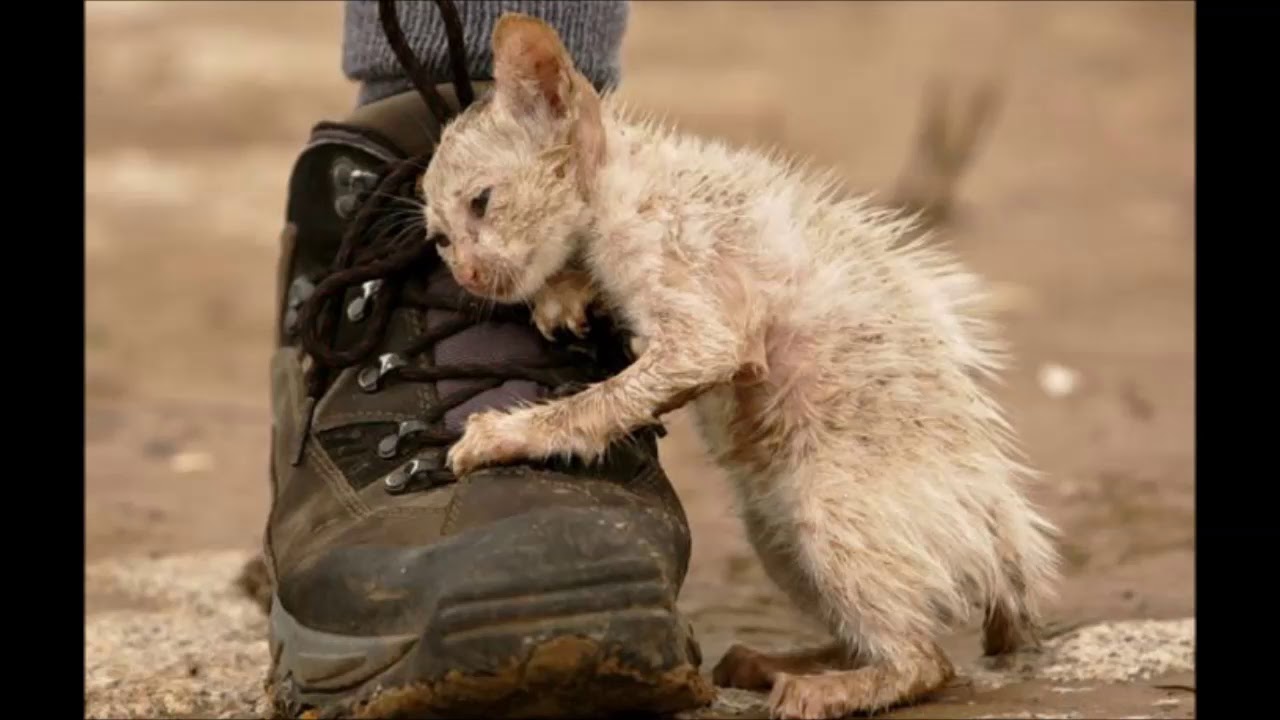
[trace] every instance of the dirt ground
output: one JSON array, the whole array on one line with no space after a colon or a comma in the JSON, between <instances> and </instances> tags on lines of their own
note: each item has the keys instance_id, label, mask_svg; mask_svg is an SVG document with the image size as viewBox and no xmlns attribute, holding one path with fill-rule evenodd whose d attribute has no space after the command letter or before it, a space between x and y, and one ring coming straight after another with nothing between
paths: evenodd
<instances>
[{"instance_id":1,"label":"dirt ground","mask_svg":"<svg viewBox=\"0 0 1280 720\"><path fill-rule=\"evenodd\" d=\"M1064 531L1068 578L1055 614L1066 622L1174 620L1194 615L1193 10L1191 3L635 3L623 55L623 94L690 130L744 142L780 145L835 166L857 187L887 191L907 157L926 81L996 71L1008 93L997 125L961 189L961 213L948 238L971 265L1001 286L1018 363L999 392L1034 464L1046 474L1036 496ZM177 3L87 2L86 399L87 578L93 568L256 547L267 505L268 373L273 277L288 171L312 123L348 112L356 92L340 73L341 7L330 2ZM703 457L679 416L661 452L694 524L694 560L682 598L712 665L730 642L791 643L806 633L766 582L729 509L726 485ZM1049 685L1036 680L978 693L960 690L903 716L1190 717L1195 691L1171 691L1167 677L1120 684ZM86 623L139 602L88 584ZM951 647L962 656L977 655L972 637L958 637Z\"/></svg>"}]
</instances>

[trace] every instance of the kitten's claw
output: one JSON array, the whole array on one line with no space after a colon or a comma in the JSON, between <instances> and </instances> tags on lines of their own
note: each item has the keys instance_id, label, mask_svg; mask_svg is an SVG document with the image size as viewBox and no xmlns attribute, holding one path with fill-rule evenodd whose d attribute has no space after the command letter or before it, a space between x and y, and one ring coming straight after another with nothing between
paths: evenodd
<instances>
[{"instance_id":1,"label":"kitten's claw","mask_svg":"<svg viewBox=\"0 0 1280 720\"><path fill-rule=\"evenodd\" d=\"M567 329L578 338L585 338L587 333L587 323L585 311L585 307L566 307L557 300L550 299L534 306L534 322L541 334L549 341L554 341L557 330L561 328Z\"/></svg>"},{"instance_id":2,"label":"kitten's claw","mask_svg":"<svg viewBox=\"0 0 1280 720\"><path fill-rule=\"evenodd\" d=\"M533 320L539 331L546 339L554 341L557 329L565 328L577 337L584 338L588 333L587 310L597 295L586 273L566 271L550 279L534 299Z\"/></svg>"}]
</instances>

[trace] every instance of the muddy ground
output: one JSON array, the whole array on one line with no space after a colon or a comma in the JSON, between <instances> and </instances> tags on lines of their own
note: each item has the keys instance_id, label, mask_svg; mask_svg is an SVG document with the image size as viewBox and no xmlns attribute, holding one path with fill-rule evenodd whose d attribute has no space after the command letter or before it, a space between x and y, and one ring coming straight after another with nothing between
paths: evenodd
<instances>
[{"instance_id":1,"label":"muddy ground","mask_svg":"<svg viewBox=\"0 0 1280 720\"><path fill-rule=\"evenodd\" d=\"M1069 576L1055 614L1065 622L1093 623L1095 632L1069 636L1115 659L1127 652L1148 659L1192 641L1193 577L1193 255L1193 11L1190 3L636 3L624 51L624 95L692 130L740 142L777 143L837 167L859 188L889 189L908 155L923 89L931 77L1001 72L1008 96L997 125L961 190L960 214L949 238L971 264L1001 286L1018 363L999 392L1045 480L1036 495L1064 531ZM343 116L356 94L340 73L341 9L332 3L87 3L86 616L86 714L254 714L258 709L253 681L265 656L258 619L225 587L260 537L267 499L267 378L274 268L289 166L314 121ZM682 600L702 639L709 667L732 641L785 644L810 636L766 583L728 508L726 488L677 416L661 452L695 526L695 556ZM931 705L900 712L904 716L1190 717L1195 712L1189 653L1139 672L1087 671L1075 678L1050 673L952 688ZM981 674L974 639L965 635L949 645L973 677ZM758 699L729 696L738 711L758 714Z\"/></svg>"}]
</instances>

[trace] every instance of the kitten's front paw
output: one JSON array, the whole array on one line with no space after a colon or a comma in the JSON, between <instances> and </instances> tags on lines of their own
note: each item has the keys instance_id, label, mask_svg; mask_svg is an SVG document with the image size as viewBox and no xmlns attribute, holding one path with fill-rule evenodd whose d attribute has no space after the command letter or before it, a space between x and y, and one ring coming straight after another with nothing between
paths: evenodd
<instances>
[{"instance_id":1,"label":"kitten's front paw","mask_svg":"<svg viewBox=\"0 0 1280 720\"><path fill-rule=\"evenodd\" d=\"M485 465L506 463L527 457L530 450L528 427L518 414L492 411L475 413L467 421L463 437L456 442L449 451L446 460L450 469L455 475L460 476Z\"/></svg>"},{"instance_id":2,"label":"kitten's front paw","mask_svg":"<svg viewBox=\"0 0 1280 720\"><path fill-rule=\"evenodd\" d=\"M550 281L534 298L533 319L541 334L549 340L554 340L556 331L561 328L565 328L579 338L585 337L587 333L587 312L596 295L588 277L580 273L563 273Z\"/></svg>"}]
</instances>

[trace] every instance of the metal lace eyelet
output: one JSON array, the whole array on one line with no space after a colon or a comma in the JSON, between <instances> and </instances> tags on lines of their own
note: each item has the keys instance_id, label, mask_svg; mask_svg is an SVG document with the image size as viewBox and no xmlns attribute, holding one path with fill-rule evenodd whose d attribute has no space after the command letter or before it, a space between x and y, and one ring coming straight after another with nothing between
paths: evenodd
<instances>
[{"instance_id":1,"label":"metal lace eyelet","mask_svg":"<svg viewBox=\"0 0 1280 720\"><path fill-rule=\"evenodd\" d=\"M286 334L292 334L297 330L300 318L299 310L292 308L288 308L285 312L283 322L283 327Z\"/></svg>"},{"instance_id":2,"label":"metal lace eyelet","mask_svg":"<svg viewBox=\"0 0 1280 720\"><path fill-rule=\"evenodd\" d=\"M357 198L355 194L350 192L336 196L334 203L334 210L341 218L346 219L350 218L355 213L357 206Z\"/></svg>"},{"instance_id":3,"label":"metal lace eyelet","mask_svg":"<svg viewBox=\"0 0 1280 720\"><path fill-rule=\"evenodd\" d=\"M412 479L428 470L426 463L415 459L397 469L385 477L383 481L385 491L391 494L398 494L406 488Z\"/></svg>"},{"instance_id":4,"label":"metal lace eyelet","mask_svg":"<svg viewBox=\"0 0 1280 720\"><path fill-rule=\"evenodd\" d=\"M380 278L362 283L360 287L361 295L350 302L347 307L346 311L347 319L354 323L361 322L366 316L373 297L382 287L383 282Z\"/></svg>"},{"instance_id":5,"label":"metal lace eyelet","mask_svg":"<svg viewBox=\"0 0 1280 720\"><path fill-rule=\"evenodd\" d=\"M299 275L292 280L287 295L287 304L291 307L298 307L311 297L315 290L315 285L310 278L304 275Z\"/></svg>"},{"instance_id":6,"label":"metal lace eyelet","mask_svg":"<svg viewBox=\"0 0 1280 720\"><path fill-rule=\"evenodd\" d=\"M297 276L291 283L287 293L286 302L286 307L283 320L284 329L287 334L293 333L297 328L300 318L300 307L314 294L315 284L307 276Z\"/></svg>"},{"instance_id":7,"label":"metal lace eyelet","mask_svg":"<svg viewBox=\"0 0 1280 720\"><path fill-rule=\"evenodd\" d=\"M334 189L334 211L344 219L350 218L357 210L359 193L371 191L376 188L379 178L375 173L361 168L348 158L342 157L334 163L331 173L331 177Z\"/></svg>"},{"instance_id":8,"label":"metal lace eyelet","mask_svg":"<svg viewBox=\"0 0 1280 720\"><path fill-rule=\"evenodd\" d=\"M395 369L405 367L408 363L403 357L395 353L386 353L379 356L377 365L367 366L360 371L357 377L358 386L366 392L370 393L378 391L382 378Z\"/></svg>"},{"instance_id":9,"label":"metal lace eyelet","mask_svg":"<svg viewBox=\"0 0 1280 720\"><path fill-rule=\"evenodd\" d=\"M357 170L355 163L347 157L340 157L334 163L331 172L332 181L335 189L340 191L345 190L351 186L353 173Z\"/></svg>"},{"instance_id":10,"label":"metal lace eyelet","mask_svg":"<svg viewBox=\"0 0 1280 720\"><path fill-rule=\"evenodd\" d=\"M393 458L398 452L400 441L411 434L422 432L428 429L428 425L424 422L419 420L401 421L396 433L385 436L378 442L377 453L383 459Z\"/></svg>"},{"instance_id":11,"label":"metal lace eyelet","mask_svg":"<svg viewBox=\"0 0 1280 720\"><path fill-rule=\"evenodd\" d=\"M361 192L368 192L374 190L379 182L379 177L374 173L357 167L351 174L349 182L350 187L355 190Z\"/></svg>"}]
</instances>

